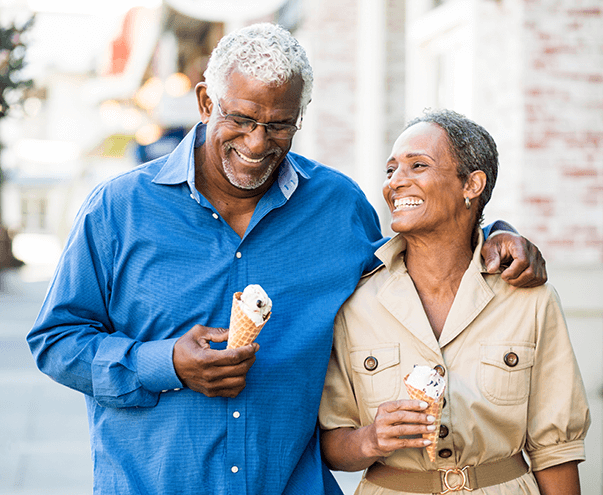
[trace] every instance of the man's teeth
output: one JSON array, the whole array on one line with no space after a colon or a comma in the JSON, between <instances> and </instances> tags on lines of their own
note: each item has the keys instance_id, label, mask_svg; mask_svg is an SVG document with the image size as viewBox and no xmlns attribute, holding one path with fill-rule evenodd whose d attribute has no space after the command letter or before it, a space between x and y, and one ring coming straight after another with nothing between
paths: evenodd
<instances>
[{"instance_id":1,"label":"man's teeth","mask_svg":"<svg viewBox=\"0 0 603 495\"><path fill-rule=\"evenodd\" d=\"M405 198L403 199L398 199L394 201L394 207L395 209L404 208L411 208L419 206L424 202L423 200L416 198Z\"/></svg>"},{"instance_id":2,"label":"man's teeth","mask_svg":"<svg viewBox=\"0 0 603 495\"><path fill-rule=\"evenodd\" d=\"M243 159L245 161L252 163L258 163L262 162L264 158L257 159L253 159L244 155L237 150L235 148L235 151L239 157Z\"/></svg>"}]
</instances>

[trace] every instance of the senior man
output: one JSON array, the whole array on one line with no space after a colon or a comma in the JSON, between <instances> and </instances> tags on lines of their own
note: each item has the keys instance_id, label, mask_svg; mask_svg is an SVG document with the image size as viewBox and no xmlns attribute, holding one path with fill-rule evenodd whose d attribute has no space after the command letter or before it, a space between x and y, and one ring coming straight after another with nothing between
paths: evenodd
<instances>
[{"instance_id":1,"label":"senior man","mask_svg":"<svg viewBox=\"0 0 603 495\"><path fill-rule=\"evenodd\" d=\"M212 54L205 78L196 88L201 121L172 153L101 184L91 193L79 212L41 312L28 338L39 368L60 383L86 394L94 471L94 491L98 494L234 494L332 494L341 492L319 455L317 413L331 348L334 316L364 273L376 267L375 249L383 243L377 216L358 186L342 174L289 151L311 97L312 71L301 45L286 31L269 23L244 28L223 38ZM239 349L225 349L232 293L251 283L262 285L274 302L272 316L255 343ZM510 252L520 253L507 274L519 284L542 283L543 264L537 250L521 237L502 234L489 244L491 258ZM536 261L522 273L531 256Z\"/></svg>"}]
</instances>

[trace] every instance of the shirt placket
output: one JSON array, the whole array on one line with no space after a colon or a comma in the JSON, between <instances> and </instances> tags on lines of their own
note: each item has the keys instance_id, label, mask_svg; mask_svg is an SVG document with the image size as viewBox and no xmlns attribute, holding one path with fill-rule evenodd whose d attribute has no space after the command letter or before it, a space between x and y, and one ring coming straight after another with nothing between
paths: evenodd
<instances>
[{"instance_id":1,"label":"shirt placket","mask_svg":"<svg viewBox=\"0 0 603 495\"><path fill-rule=\"evenodd\" d=\"M247 493L246 487L247 469L245 454L247 411L244 390L238 397L228 399L227 414L226 464L225 466L229 489L229 493L233 495L243 495ZM231 292L242 291L247 284L247 260L245 255L244 242L242 241L235 250L230 276Z\"/></svg>"}]
</instances>

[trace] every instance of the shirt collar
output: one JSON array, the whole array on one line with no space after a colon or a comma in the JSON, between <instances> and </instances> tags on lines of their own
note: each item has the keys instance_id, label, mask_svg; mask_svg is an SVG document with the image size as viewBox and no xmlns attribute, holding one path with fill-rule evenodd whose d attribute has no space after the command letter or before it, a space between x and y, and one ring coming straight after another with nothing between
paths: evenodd
<instances>
[{"instance_id":1,"label":"shirt collar","mask_svg":"<svg viewBox=\"0 0 603 495\"><path fill-rule=\"evenodd\" d=\"M403 253L406 249L406 241L402 234L397 234L375 252L375 256L381 260L390 273L399 269L406 271ZM481 273L488 273L481 256L481 252L484 241L484 235L481 227L478 234L479 236L478 243L473 253L472 261L479 269Z\"/></svg>"},{"instance_id":2,"label":"shirt collar","mask_svg":"<svg viewBox=\"0 0 603 495\"><path fill-rule=\"evenodd\" d=\"M154 183L172 185L187 182L192 195L198 200L199 194L195 186L195 164L194 149L203 145L205 141L206 124L199 122L185 137L170 154L165 163L153 180ZM284 196L288 200L298 187L300 174L306 180L310 176L298 165L293 157L288 153L281 164L277 180L278 186Z\"/></svg>"}]
</instances>

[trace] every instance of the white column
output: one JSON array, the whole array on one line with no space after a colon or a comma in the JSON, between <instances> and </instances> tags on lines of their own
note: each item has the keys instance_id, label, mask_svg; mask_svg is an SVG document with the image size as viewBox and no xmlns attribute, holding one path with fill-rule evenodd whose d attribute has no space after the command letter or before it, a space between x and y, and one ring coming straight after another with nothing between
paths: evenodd
<instances>
[{"instance_id":1,"label":"white column","mask_svg":"<svg viewBox=\"0 0 603 495\"><path fill-rule=\"evenodd\" d=\"M385 131L386 41L386 0L358 0L357 72L356 107L356 146L355 177L358 182L377 211L383 211L383 202L381 187L385 176L384 171L387 152L384 141Z\"/></svg>"}]
</instances>

